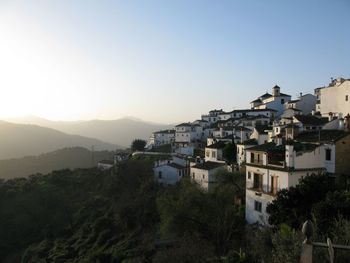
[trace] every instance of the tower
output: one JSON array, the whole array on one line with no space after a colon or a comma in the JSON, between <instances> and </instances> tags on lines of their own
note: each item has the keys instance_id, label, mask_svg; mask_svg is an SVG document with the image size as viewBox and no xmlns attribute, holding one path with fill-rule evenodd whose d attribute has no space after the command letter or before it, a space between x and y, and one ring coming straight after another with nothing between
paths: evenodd
<instances>
[{"instance_id":1,"label":"tower","mask_svg":"<svg viewBox=\"0 0 350 263\"><path fill-rule=\"evenodd\" d=\"M275 98L276 97L280 96L280 87L277 85L275 85L272 89L272 94Z\"/></svg>"}]
</instances>

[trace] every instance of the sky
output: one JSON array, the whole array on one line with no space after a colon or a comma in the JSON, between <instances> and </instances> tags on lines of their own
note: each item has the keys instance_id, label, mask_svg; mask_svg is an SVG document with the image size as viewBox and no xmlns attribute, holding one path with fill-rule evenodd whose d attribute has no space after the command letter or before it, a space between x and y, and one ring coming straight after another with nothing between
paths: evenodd
<instances>
[{"instance_id":1,"label":"sky","mask_svg":"<svg viewBox=\"0 0 350 263\"><path fill-rule=\"evenodd\" d=\"M195 120L212 109L230 110L249 107L249 102L278 84L281 88L281 92L290 94L294 99L300 93L313 93L313 88L328 85L332 76L350 78L350 0L293 0L289 1L269 0L264 1L242 0L199 0L142 0L107 1L71 0L32 1L0 0L0 118L8 118L26 115L34 115L54 120L117 119L128 115L152 122L171 123Z\"/></svg>"}]
</instances>

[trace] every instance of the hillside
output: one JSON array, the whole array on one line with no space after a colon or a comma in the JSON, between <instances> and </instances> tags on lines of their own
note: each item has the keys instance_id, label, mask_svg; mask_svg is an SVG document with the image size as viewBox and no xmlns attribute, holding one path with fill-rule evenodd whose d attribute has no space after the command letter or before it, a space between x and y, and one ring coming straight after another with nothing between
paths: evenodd
<instances>
[{"instance_id":1,"label":"hillside","mask_svg":"<svg viewBox=\"0 0 350 263\"><path fill-rule=\"evenodd\" d=\"M53 129L33 125L17 124L0 121L0 159L20 158L20 157L37 155L57 150L62 148L79 146L80 147L84 147L90 149L93 145L96 150L115 150L116 146L112 144L103 142L104 141L77 135L69 135Z\"/></svg>"},{"instance_id":2,"label":"hillside","mask_svg":"<svg viewBox=\"0 0 350 263\"><path fill-rule=\"evenodd\" d=\"M107 142L125 147L129 147L133 139L138 138L146 140L148 139L152 132L173 127L172 125L152 123L133 118L125 118L114 120L101 120L79 121L52 121L32 116L28 116L26 117L19 118L8 120L12 122L24 124L33 124L58 130L62 132L95 138Z\"/></svg>"},{"instance_id":3,"label":"hillside","mask_svg":"<svg viewBox=\"0 0 350 263\"><path fill-rule=\"evenodd\" d=\"M72 148L65 148L37 156L30 156L21 158L5 160L0 160L0 179L8 179L20 177L25 177L32 174L40 173L44 174L49 173L55 170L65 169L88 168L96 166L98 161L111 158L113 152L105 151L96 151L93 153L87 149L80 147L76 147Z\"/></svg>"}]
</instances>

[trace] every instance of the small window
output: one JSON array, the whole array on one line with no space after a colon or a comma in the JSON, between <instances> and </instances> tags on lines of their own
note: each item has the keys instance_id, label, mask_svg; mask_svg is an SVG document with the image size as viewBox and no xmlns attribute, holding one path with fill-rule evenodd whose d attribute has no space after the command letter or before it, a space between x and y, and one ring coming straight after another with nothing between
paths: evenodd
<instances>
[{"instance_id":1,"label":"small window","mask_svg":"<svg viewBox=\"0 0 350 263\"><path fill-rule=\"evenodd\" d=\"M251 179L251 172L248 172L248 179Z\"/></svg>"},{"instance_id":2,"label":"small window","mask_svg":"<svg viewBox=\"0 0 350 263\"><path fill-rule=\"evenodd\" d=\"M203 173L202 178L205 179L205 175Z\"/></svg>"},{"instance_id":3,"label":"small window","mask_svg":"<svg viewBox=\"0 0 350 263\"><path fill-rule=\"evenodd\" d=\"M281 104L284 104L285 100L283 99L281 99Z\"/></svg>"},{"instance_id":4,"label":"small window","mask_svg":"<svg viewBox=\"0 0 350 263\"><path fill-rule=\"evenodd\" d=\"M345 101L348 101L349 97L348 99L348 95L345 96Z\"/></svg>"},{"instance_id":5,"label":"small window","mask_svg":"<svg viewBox=\"0 0 350 263\"><path fill-rule=\"evenodd\" d=\"M261 212L262 210L262 203L257 201L254 202L254 207L255 211Z\"/></svg>"},{"instance_id":6,"label":"small window","mask_svg":"<svg viewBox=\"0 0 350 263\"><path fill-rule=\"evenodd\" d=\"M162 177L162 173L163 172L159 171L158 176L159 179L163 178Z\"/></svg>"},{"instance_id":7,"label":"small window","mask_svg":"<svg viewBox=\"0 0 350 263\"><path fill-rule=\"evenodd\" d=\"M255 162L254 161L254 153L251 153L250 162L251 163Z\"/></svg>"},{"instance_id":8,"label":"small window","mask_svg":"<svg viewBox=\"0 0 350 263\"><path fill-rule=\"evenodd\" d=\"M192 175L192 179L195 179L195 173L193 171Z\"/></svg>"},{"instance_id":9,"label":"small window","mask_svg":"<svg viewBox=\"0 0 350 263\"><path fill-rule=\"evenodd\" d=\"M326 159L327 161L331 161L331 149L326 149Z\"/></svg>"},{"instance_id":10,"label":"small window","mask_svg":"<svg viewBox=\"0 0 350 263\"><path fill-rule=\"evenodd\" d=\"M212 158L216 158L216 152L214 151L212 151Z\"/></svg>"}]
</instances>

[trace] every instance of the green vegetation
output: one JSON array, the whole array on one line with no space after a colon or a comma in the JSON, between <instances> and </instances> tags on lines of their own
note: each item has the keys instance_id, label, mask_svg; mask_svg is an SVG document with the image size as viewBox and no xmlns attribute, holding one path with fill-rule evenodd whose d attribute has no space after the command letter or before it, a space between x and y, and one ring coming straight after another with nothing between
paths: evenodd
<instances>
[{"instance_id":1,"label":"green vegetation","mask_svg":"<svg viewBox=\"0 0 350 263\"><path fill-rule=\"evenodd\" d=\"M37 156L30 156L16 159L0 160L0 178L4 179L8 179L27 176L38 173L44 174L49 173L55 170L82 168L88 168L95 167L98 161L106 159L113 159L113 153L108 151L96 151L93 153L87 149L80 147L74 147L72 148L66 148Z\"/></svg>"},{"instance_id":2,"label":"green vegetation","mask_svg":"<svg viewBox=\"0 0 350 263\"><path fill-rule=\"evenodd\" d=\"M237 148L235 144L236 143L227 143L223 149L223 157L230 163L231 163L235 162L237 157L236 154Z\"/></svg>"},{"instance_id":3,"label":"green vegetation","mask_svg":"<svg viewBox=\"0 0 350 263\"><path fill-rule=\"evenodd\" d=\"M287 263L298 262L303 238L299 226L305 218L297 219L310 205L305 204L298 210L294 203L282 202L286 196L298 197L293 189L289 192L280 192L276 200L270 207L277 206L297 215L289 217L282 214L280 210L270 208L272 219L276 222L273 228L264 228L245 225L244 215L245 179L243 174L224 173L218 174L226 183L220 183L212 192L205 192L187 178L183 179L179 185L165 188L161 187L154 181L151 161L142 159L123 162L109 171L100 171L94 169L61 170L45 175L34 175L0 182L0 254L1 262L36 262L176 262L230 262L234 263L283 262ZM305 178L298 191L310 201L316 229L315 240L324 242L328 235L335 243L348 244L350 237L350 227L348 211L348 193L344 184L315 176ZM325 263L327 250L315 250L316 262ZM316 180L320 188L328 186L326 193L316 193L311 186ZM343 252L337 254L337 262L347 262L347 255ZM319 220L327 211L338 214L334 218L329 214L326 221Z\"/></svg>"},{"instance_id":4,"label":"green vegetation","mask_svg":"<svg viewBox=\"0 0 350 263\"><path fill-rule=\"evenodd\" d=\"M164 144L166 145L156 146L158 147L154 147L149 151L154 152L170 153L172 152L172 145L170 144Z\"/></svg>"},{"instance_id":5,"label":"green vegetation","mask_svg":"<svg viewBox=\"0 0 350 263\"><path fill-rule=\"evenodd\" d=\"M139 139L134 139L132 142L131 147L132 151L144 151L144 149L147 143L145 140Z\"/></svg>"}]
</instances>

